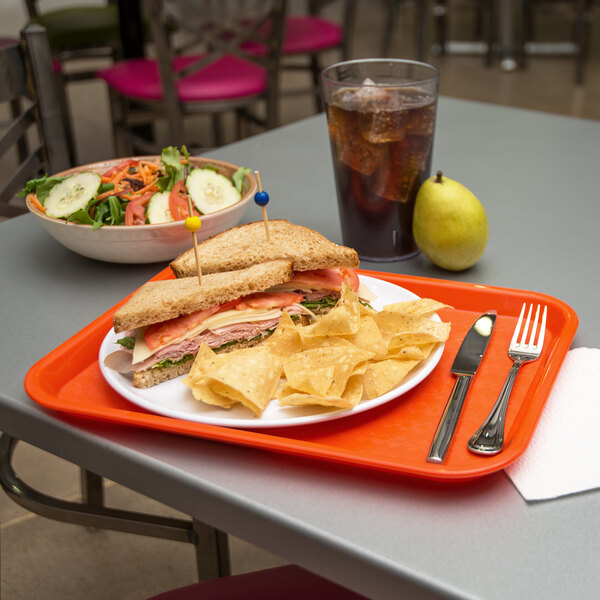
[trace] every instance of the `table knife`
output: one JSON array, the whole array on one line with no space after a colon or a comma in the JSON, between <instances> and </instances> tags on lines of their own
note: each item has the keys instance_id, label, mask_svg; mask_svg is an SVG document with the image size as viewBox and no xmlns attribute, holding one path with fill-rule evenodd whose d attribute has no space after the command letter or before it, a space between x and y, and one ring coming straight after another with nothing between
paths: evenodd
<instances>
[{"instance_id":1,"label":"table knife","mask_svg":"<svg viewBox=\"0 0 600 600\"><path fill-rule=\"evenodd\" d=\"M451 368L451 373L458 376L439 423L433 439L427 460L427 462L442 464L444 460L457 424L468 389L483 357L493 330L497 314L496 311L488 311L480 316L473 324L467 333L461 345Z\"/></svg>"}]
</instances>

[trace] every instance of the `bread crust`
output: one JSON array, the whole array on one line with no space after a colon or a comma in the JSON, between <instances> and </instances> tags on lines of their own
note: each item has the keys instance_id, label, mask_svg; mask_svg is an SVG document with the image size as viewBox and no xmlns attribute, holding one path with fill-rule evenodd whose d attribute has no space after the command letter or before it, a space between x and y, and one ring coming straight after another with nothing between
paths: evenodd
<instances>
[{"instance_id":1,"label":"bread crust","mask_svg":"<svg viewBox=\"0 0 600 600\"><path fill-rule=\"evenodd\" d=\"M335 244L319 233L309 228L293 224L283 219L269 220L269 230L271 241L267 241L264 222L258 221L239 226L226 230L208 238L198 245L201 269L203 274L237 270L255 264L278 259L292 260L294 271L301 271L325 268L348 267L355 268L359 266L359 259L356 251L351 248ZM170 266L176 277L190 277L196 274L195 250L192 248L170 262Z\"/></svg>"},{"instance_id":2,"label":"bread crust","mask_svg":"<svg viewBox=\"0 0 600 600\"><path fill-rule=\"evenodd\" d=\"M116 334L210 308L252 293L263 291L267 288L289 281L293 275L292 262L288 260L278 260L254 265L246 269L223 273L215 273L202 276L202 285L199 285L198 278L194 277L148 282L137 290L126 303L117 310L113 316L113 324Z\"/></svg>"}]
</instances>

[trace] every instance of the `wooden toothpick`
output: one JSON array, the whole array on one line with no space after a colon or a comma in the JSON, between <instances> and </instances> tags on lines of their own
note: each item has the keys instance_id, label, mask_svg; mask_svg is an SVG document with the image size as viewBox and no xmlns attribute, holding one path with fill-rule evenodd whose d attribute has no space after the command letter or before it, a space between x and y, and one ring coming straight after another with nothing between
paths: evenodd
<instances>
[{"instance_id":1,"label":"wooden toothpick","mask_svg":"<svg viewBox=\"0 0 600 600\"><path fill-rule=\"evenodd\" d=\"M195 257L197 268L199 285L202 285L202 275L199 256L198 241L197 243L196 232L201 228L201 220L199 216L194 215L192 203L190 196L186 194L188 206L188 212L189 216L185 219L185 226L191 233L193 241Z\"/></svg>"},{"instance_id":2,"label":"wooden toothpick","mask_svg":"<svg viewBox=\"0 0 600 600\"><path fill-rule=\"evenodd\" d=\"M263 191L260 178L260 174L258 170L256 170L255 173L257 179L257 183L258 191L254 196L255 202L257 205L261 206L267 239L267 241L271 242L269 225L266 207L269 201L269 196L267 192Z\"/></svg>"}]
</instances>

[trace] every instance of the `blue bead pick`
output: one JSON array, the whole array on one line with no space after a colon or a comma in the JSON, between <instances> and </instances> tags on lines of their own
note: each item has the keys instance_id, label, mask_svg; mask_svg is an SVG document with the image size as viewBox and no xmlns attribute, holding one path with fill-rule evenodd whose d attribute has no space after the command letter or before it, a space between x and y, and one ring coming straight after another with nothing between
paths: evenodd
<instances>
[{"instance_id":1,"label":"blue bead pick","mask_svg":"<svg viewBox=\"0 0 600 600\"><path fill-rule=\"evenodd\" d=\"M269 201L269 197L268 193L264 191L260 191L260 192L255 193L254 199L256 204L260 206L265 206L267 205Z\"/></svg>"}]
</instances>

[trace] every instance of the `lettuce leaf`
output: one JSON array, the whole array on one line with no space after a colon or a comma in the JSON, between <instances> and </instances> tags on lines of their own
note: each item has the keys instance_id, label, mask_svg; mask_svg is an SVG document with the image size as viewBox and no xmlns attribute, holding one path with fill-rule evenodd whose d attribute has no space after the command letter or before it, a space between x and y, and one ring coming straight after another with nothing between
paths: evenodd
<instances>
[{"instance_id":1,"label":"lettuce leaf","mask_svg":"<svg viewBox=\"0 0 600 600\"><path fill-rule=\"evenodd\" d=\"M252 170L251 168L243 167L239 167L233 175L232 178L233 183L236 188L241 194L242 192L243 185L246 174L250 173Z\"/></svg>"},{"instance_id":2,"label":"lettuce leaf","mask_svg":"<svg viewBox=\"0 0 600 600\"><path fill-rule=\"evenodd\" d=\"M48 175L44 175L43 177L30 180L27 182L23 190L16 195L22 197L35 192L40 203L43 205L53 187L67 178L65 177L49 177Z\"/></svg>"}]
</instances>

